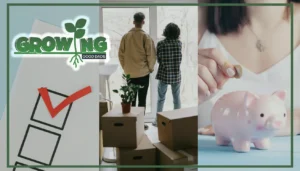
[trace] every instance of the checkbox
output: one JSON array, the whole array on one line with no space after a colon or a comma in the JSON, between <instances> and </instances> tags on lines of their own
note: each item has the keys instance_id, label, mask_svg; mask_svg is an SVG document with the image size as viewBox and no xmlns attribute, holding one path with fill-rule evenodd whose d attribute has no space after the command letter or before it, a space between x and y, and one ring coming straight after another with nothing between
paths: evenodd
<instances>
[{"instance_id":1,"label":"checkbox","mask_svg":"<svg viewBox=\"0 0 300 171\"><path fill-rule=\"evenodd\" d=\"M37 168L31 167L28 166L28 165L18 162L16 162L14 166L27 166L29 167L27 168L13 168L13 171L45 171Z\"/></svg>"},{"instance_id":2,"label":"checkbox","mask_svg":"<svg viewBox=\"0 0 300 171\"><path fill-rule=\"evenodd\" d=\"M53 161L61 136L61 135L32 125L28 125L21 147L19 152L18 157L37 163L44 165L51 165Z\"/></svg>"},{"instance_id":3,"label":"checkbox","mask_svg":"<svg viewBox=\"0 0 300 171\"><path fill-rule=\"evenodd\" d=\"M40 94L39 94L36 101L32 114L31 119L33 121L42 124L61 130L63 130L67 121L73 103L72 103L66 107L61 111L59 113L55 118L52 118ZM68 96L55 91L51 90L48 89L49 95L53 106L56 106L68 97Z\"/></svg>"}]
</instances>

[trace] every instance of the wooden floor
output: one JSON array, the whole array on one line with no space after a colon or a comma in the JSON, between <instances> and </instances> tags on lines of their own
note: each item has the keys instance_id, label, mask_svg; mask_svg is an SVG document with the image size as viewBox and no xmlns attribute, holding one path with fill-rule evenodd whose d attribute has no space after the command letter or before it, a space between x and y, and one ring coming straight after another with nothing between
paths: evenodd
<instances>
[{"instance_id":1,"label":"wooden floor","mask_svg":"<svg viewBox=\"0 0 300 171\"><path fill-rule=\"evenodd\" d=\"M145 131L145 132L149 138L152 143L156 143L159 142L158 137L158 132L157 127L154 127L151 123L147 123L147 124L149 127L149 129ZM109 148L109 150L105 150L105 153L107 153L103 155L107 156L114 155L112 148ZM117 168L100 168L100 170L98 171L117 171ZM112 163L107 163L103 161L102 162L101 166L102 165L117 165Z\"/></svg>"}]
</instances>

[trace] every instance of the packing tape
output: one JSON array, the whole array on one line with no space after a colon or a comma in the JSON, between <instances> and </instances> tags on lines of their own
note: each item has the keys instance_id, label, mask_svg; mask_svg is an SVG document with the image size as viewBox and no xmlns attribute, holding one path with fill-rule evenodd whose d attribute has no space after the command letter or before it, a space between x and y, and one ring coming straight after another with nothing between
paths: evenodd
<instances>
[{"instance_id":1,"label":"packing tape","mask_svg":"<svg viewBox=\"0 0 300 171\"><path fill-rule=\"evenodd\" d=\"M179 150L178 152L183 155L187 157L189 162L193 162L194 160L194 156L190 154L189 154L186 152L182 150Z\"/></svg>"}]
</instances>

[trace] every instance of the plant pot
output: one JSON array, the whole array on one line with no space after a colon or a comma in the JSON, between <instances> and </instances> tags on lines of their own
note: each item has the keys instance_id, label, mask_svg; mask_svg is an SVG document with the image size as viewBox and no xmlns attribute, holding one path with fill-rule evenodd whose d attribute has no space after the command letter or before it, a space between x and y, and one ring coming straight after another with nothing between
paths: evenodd
<instances>
[{"instance_id":1,"label":"plant pot","mask_svg":"<svg viewBox=\"0 0 300 171\"><path fill-rule=\"evenodd\" d=\"M130 113L131 107L131 103L121 103L122 107L122 112L123 114L127 114Z\"/></svg>"}]
</instances>

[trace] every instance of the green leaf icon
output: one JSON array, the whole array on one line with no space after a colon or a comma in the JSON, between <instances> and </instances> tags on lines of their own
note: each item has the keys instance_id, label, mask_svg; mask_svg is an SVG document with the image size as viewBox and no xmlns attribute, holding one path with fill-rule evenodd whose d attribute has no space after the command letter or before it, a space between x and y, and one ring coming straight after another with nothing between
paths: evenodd
<instances>
[{"instance_id":1,"label":"green leaf icon","mask_svg":"<svg viewBox=\"0 0 300 171\"><path fill-rule=\"evenodd\" d=\"M80 29L76 30L75 34L75 38L82 38L85 34L85 30L83 29Z\"/></svg>"},{"instance_id":2,"label":"green leaf icon","mask_svg":"<svg viewBox=\"0 0 300 171\"><path fill-rule=\"evenodd\" d=\"M77 19L76 25L75 23L76 28L83 28L84 27L86 23L86 19L79 19L78 21Z\"/></svg>"},{"instance_id":3,"label":"green leaf icon","mask_svg":"<svg viewBox=\"0 0 300 171\"><path fill-rule=\"evenodd\" d=\"M72 33L76 31L76 29L74 25L75 24L69 23L65 23L65 28L68 32Z\"/></svg>"}]
</instances>

